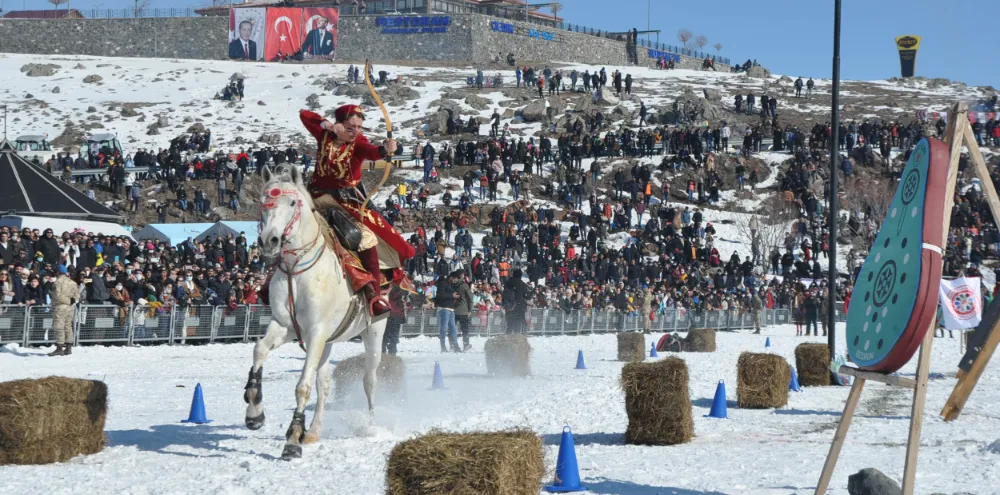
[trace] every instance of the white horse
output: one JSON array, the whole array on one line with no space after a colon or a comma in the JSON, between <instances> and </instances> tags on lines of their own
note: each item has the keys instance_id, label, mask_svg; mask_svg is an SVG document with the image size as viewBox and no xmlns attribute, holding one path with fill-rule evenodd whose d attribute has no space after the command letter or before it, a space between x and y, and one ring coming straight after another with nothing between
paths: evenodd
<instances>
[{"instance_id":1,"label":"white horse","mask_svg":"<svg viewBox=\"0 0 1000 495\"><path fill-rule=\"evenodd\" d=\"M338 256L326 246L319 219L299 171L293 167L282 171L263 170L264 186L261 198L261 229L259 241L262 257L267 263L277 263L277 268L269 286L272 317L265 337L255 345L253 363L245 389L244 399L247 403L246 426L253 430L261 428L265 420L262 402L262 366L270 351L297 338L306 354L303 370L295 390L296 406L286 437L282 459L301 458L303 443L314 443L320 438L325 403L331 385L330 353L332 344L346 341L360 334L365 346L365 371L363 381L370 414L374 414L376 379L376 369L380 361L385 319L372 324L363 295L353 293ZM305 431L305 410L314 379L317 391L317 401L311 426Z\"/></svg>"}]
</instances>

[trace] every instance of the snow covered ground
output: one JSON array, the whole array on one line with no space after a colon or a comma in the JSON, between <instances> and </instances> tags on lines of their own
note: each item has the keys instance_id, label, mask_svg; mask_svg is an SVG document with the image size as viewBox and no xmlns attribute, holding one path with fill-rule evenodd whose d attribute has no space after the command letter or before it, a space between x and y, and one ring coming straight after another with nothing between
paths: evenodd
<instances>
[{"instance_id":1,"label":"snow covered ground","mask_svg":"<svg viewBox=\"0 0 1000 495\"><path fill-rule=\"evenodd\" d=\"M83 347L67 358L43 358L41 349L16 349L0 353L0 375L4 380L55 375L104 380L109 385L108 446L103 452L56 465L0 467L5 493L266 494L302 493L383 494L384 465L393 444L435 428L463 431L529 427L544 438L549 482L552 478L562 426L573 427L582 479L594 494L650 495L661 494L812 494L848 392L848 387L809 388L791 395L788 406L777 410L742 410L736 407L736 361L740 351L774 352L794 363L794 346L817 338L796 338L791 326L775 326L760 335L719 333L717 353L680 355L689 366L696 438L688 444L668 447L628 446L622 440L627 421L618 382L622 363L615 361L614 335L533 338L532 378L497 379L486 375L482 338L473 339L473 353L440 355L436 338L403 340L400 354L407 367L405 398L380 395L375 427L367 427L360 384L344 405L330 400L322 443L306 447L303 459L288 463L278 460L304 354L292 344L273 353L264 367L267 425L255 433L244 428L243 384L251 361L251 345L125 348ZM1000 398L1000 368L990 365L959 421L945 424L937 414L951 390L960 353L957 339L936 339L917 477L918 493L999 493L1000 450L995 445L1000 418L994 407ZM867 386L832 483L831 494L846 494L847 476L865 467L876 467L899 481L902 474L910 403L904 390L873 383ZM211 425L184 425L195 383L203 384ZM706 418L718 380L726 381L730 420ZM441 364L447 391L428 391L435 361ZM361 353L361 344L336 345L332 361ZM574 370L577 351L584 350L588 370ZM915 358L902 372L913 374ZM768 336L773 347L763 348Z\"/></svg>"}]
</instances>

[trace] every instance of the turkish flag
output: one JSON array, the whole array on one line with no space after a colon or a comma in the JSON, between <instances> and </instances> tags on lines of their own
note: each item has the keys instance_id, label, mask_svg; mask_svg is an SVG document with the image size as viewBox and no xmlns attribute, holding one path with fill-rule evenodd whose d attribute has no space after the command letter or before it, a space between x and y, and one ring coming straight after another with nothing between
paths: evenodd
<instances>
[{"instance_id":1,"label":"turkish flag","mask_svg":"<svg viewBox=\"0 0 1000 495\"><path fill-rule=\"evenodd\" d=\"M291 56L299 52L303 38L302 27L302 9L294 8L268 8L266 15L266 38L264 54L265 60L272 61L276 59L279 51L285 56Z\"/></svg>"}]
</instances>

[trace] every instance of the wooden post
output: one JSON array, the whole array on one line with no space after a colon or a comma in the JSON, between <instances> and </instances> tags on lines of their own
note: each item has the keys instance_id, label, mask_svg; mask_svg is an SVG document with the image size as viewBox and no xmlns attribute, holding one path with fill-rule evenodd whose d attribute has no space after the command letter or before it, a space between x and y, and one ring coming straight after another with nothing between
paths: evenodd
<instances>
[{"instance_id":1,"label":"wooden post","mask_svg":"<svg viewBox=\"0 0 1000 495\"><path fill-rule=\"evenodd\" d=\"M941 415L945 421L953 421L959 416L967 401L990 361L1000 341L1000 322L996 322L992 328L988 338L968 373L963 370L959 370L956 376L958 380L953 391L942 410ZM959 128L954 131L959 133L954 142L958 144L957 148L959 152L963 142L969 149L975 172L982 184L984 195L995 219L1000 219L1000 199L994 186L991 177L967 118L959 123ZM964 354L966 346L962 345L960 352ZM963 331L963 340L967 337ZM956 147L952 146L954 154Z\"/></svg>"},{"instance_id":2,"label":"wooden post","mask_svg":"<svg viewBox=\"0 0 1000 495\"><path fill-rule=\"evenodd\" d=\"M825 494L839 458L839 455L844 442L863 389L866 382L865 378L856 377L848 397L842 417L839 422L838 426L814 494L819 495Z\"/></svg>"},{"instance_id":3,"label":"wooden post","mask_svg":"<svg viewBox=\"0 0 1000 495\"><path fill-rule=\"evenodd\" d=\"M918 362L916 377L916 387L914 393L904 472L902 487L903 495L913 495L923 417L925 405L932 345L934 337L933 329L936 325L936 319L931 324L921 346Z\"/></svg>"}]
</instances>

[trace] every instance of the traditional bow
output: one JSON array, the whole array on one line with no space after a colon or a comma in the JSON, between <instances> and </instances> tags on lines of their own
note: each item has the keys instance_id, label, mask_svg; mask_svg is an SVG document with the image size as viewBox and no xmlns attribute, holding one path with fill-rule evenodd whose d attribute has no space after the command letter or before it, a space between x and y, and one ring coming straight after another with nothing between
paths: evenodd
<instances>
[{"instance_id":1,"label":"traditional bow","mask_svg":"<svg viewBox=\"0 0 1000 495\"><path fill-rule=\"evenodd\" d=\"M370 61L366 59L364 71L365 82L375 103L378 105L384 117L386 128L386 134L388 139L392 139L393 135L393 129L391 120L388 112L385 106L374 87L370 77L371 65ZM361 207L361 218L365 218L367 204L373 195L384 185L391 173L391 157L387 158L383 177L379 183L367 196Z\"/></svg>"}]
</instances>

